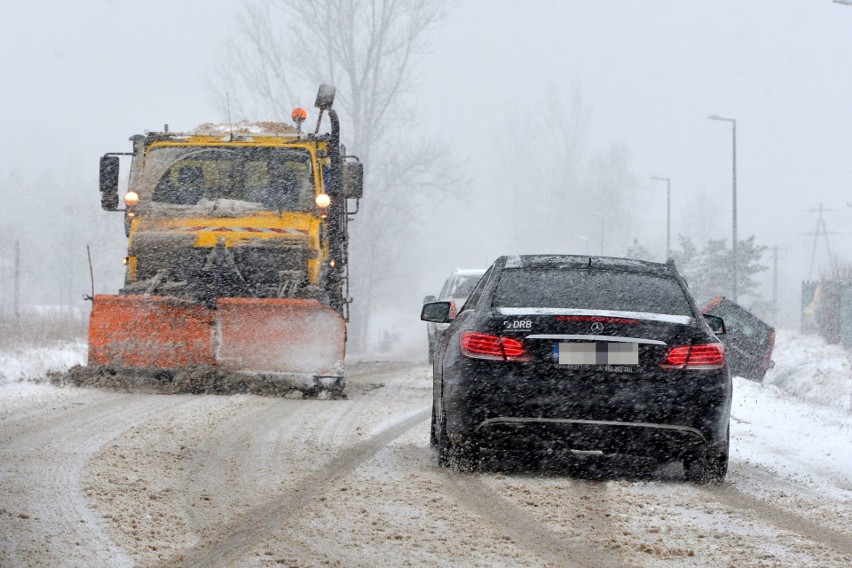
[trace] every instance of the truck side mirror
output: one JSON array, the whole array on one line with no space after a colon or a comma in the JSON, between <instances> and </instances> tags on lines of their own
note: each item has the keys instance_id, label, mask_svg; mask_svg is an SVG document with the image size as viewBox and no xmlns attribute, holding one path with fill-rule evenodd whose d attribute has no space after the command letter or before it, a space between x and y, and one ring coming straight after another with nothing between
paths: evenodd
<instances>
[{"instance_id":1,"label":"truck side mirror","mask_svg":"<svg viewBox=\"0 0 852 568\"><path fill-rule=\"evenodd\" d=\"M116 156L104 156L100 158L99 180L101 196L101 205L104 210L111 211L117 211L119 203L118 188L119 166L119 158Z\"/></svg>"},{"instance_id":2,"label":"truck side mirror","mask_svg":"<svg viewBox=\"0 0 852 568\"><path fill-rule=\"evenodd\" d=\"M363 164L360 162L343 162L343 194L345 198L352 199L360 199L363 195Z\"/></svg>"}]
</instances>

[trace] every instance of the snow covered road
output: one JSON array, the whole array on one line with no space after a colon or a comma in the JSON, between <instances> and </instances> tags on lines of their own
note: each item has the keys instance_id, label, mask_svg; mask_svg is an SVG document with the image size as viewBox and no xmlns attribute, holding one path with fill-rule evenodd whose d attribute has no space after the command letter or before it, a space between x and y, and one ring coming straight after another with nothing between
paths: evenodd
<instances>
[{"instance_id":1,"label":"snow covered road","mask_svg":"<svg viewBox=\"0 0 852 568\"><path fill-rule=\"evenodd\" d=\"M683 482L679 465L596 459L580 464L544 459L536 463L492 464L478 475L457 475L438 468L428 444L430 370L420 363L374 362L350 366L346 401L295 400L249 396L140 395L21 383L0 384L0 566L436 566L852 566L852 416L846 408L812 403L773 386L736 379L730 474L722 487L699 487Z\"/></svg>"}]
</instances>

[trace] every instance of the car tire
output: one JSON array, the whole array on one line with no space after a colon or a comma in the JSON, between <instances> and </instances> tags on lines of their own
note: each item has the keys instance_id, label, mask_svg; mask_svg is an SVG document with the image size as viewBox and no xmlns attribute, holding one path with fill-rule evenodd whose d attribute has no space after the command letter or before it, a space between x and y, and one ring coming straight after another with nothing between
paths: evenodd
<instances>
[{"instance_id":1,"label":"car tire","mask_svg":"<svg viewBox=\"0 0 852 568\"><path fill-rule=\"evenodd\" d=\"M729 441L726 439L724 446L716 449L708 449L697 455L686 458L683 460L685 479L690 482L700 484L718 484L723 482L727 473L729 457Z\"/></svg>"},{"instance_id":2,"label":"car tire","mask_svg":"<svg viewBox=\"0 0 852 568\"><path fill-rule=\"evenodd\" d=\"M436 438L436 445L438 452L438 464L442 467L450 467L452 463L451 456L451 450L448 437L446 430L446 420L442 415L440 422L440 427L439 432Z\"/></svg>"},{"instance_id":3,"label":"car tire","mask_svg":"<svg viewBox=\"0 0 852 568\"><path fill-rule=\"evenodd\" d=\"M728 452L726 451L721 453L684 462L685 474L685 479L690 482L700 484L718 484L723 482L727 473L728 463Z\"/></svg>"},{"instance_id":4,"label":"car tire","mask_svg":"<svg viewBox=\"0 0 852 568\"><path fill-rule=\"evenodd\" d=\"M460 443L452 444L451 449L453 466L456 471L464 473L473 473L478 470L479 460L479 446L473 440L467 440Z\"/></svg>"},{"instance_id":5,"label":"car tire","mask_svg":"<svg viewBox=\"0 0 852 568\"><path fill-rule=\"evenodd\" d=\"M438 460L439 466L452 469L459 472L474 472L477 470L479 458L479 448L477 444L470 440L466 440L459 443L454 443L450 442L446 429L446 418L442 417L440 426L440 430L437 438Z\"/></svg>"},{"instance_id":6,"label":"car tire","mask_svg":"<svg viewBox=\"0 0 852 568\"><path fill-rule=\"evenodd\" d=\"M432 408L430 426L430 447L434 448L438 448L438 438L435 433L436 423L436 408L433 400Z\"/></svg>"}]
</instances>

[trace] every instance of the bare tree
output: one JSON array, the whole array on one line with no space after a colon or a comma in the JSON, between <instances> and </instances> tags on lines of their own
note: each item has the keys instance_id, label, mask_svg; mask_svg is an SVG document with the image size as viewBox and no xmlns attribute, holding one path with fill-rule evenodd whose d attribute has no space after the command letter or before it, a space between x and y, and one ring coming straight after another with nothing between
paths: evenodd
<instances>
[{"instance_id":1,"label":"bare tree","mask_svg":"<svg viewBox=\"0 0 852 568\"><path fill-rule=\"evenodd\" d=\"M597 152L590 148L587 140L591 122L591 108L583 99L579 88L575 86L570 97L563 96L552 86L541 107L545 110L529 124L509 123L509 135L497 136L497 150L504 166L503 179L511 193L506 205L513 207L507 218L525 220L523 232L516 229L515 238L525 248L540 251L543 243L551 250L582 253L600 250L596 244L603 224L606 236L605 253L611 254L628 248L633 231L633 215L641 198L636 177L630 169L628 149L622 144L613 144L604 152Z\"/></svg>"},{"instance_id":2,"label":"bare tree","mask_svg":"<svg viewBox=\"0 0 852 568\"><path fill-rule=\"evenodd\" d=\"M221 84L214 89L221 101L227 92L232 111L255 118L270 113L278 120L288 116L295 102L324 82L338 87L338 108L348 128L343 138L350 143L348 150L364 160L367 197L352 227L351 280L353 294L358 300L353 306L353 348L363 349L368 332L368 319L374 299L384 291L382 284L395 274L411 218L412 195L422 191L441 192L454 185L456 178L437 166L447 160L441 146L411 138L414 58L426 48L428 32L444 15L444 0L262 0L248 4L237 19L238 29L217 71Z\"/></svg>"},{"instance_id":3,"label":"bare tree","mask_svg":"<svg viewBox=\"0 0 852 568\"><path fill-rule=\"evenodd\" d=\"M510 111L504 113L506 122L492 137L498 153L501 185L510 193L505 205L512 208L503 217L511 220L514 245L522 250L535 251L545 242L558 246L567 242L577 232L570 228L574 223L530 223L529 219L546 220L557 212L563 217L573 217L579 204L576 199L581 184L590 111L576 86L570 98L561 97L556 87L551 85L541 107L544 111L530 120L516 112ZM519 104L511 104L510 109L521 108Z\"/></svg>"}]
</instances>

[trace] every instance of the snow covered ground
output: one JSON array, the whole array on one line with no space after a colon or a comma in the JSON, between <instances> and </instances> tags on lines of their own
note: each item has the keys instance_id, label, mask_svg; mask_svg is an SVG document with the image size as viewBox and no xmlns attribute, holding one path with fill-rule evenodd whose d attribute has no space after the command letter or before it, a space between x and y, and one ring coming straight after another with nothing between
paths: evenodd
<instances>
[{"instance_id":1,"label":"snow covered ground","mask_svg":"<svg viewBox=\"0 0 852 568\"><path fill-rule=\"evenodd\" d=\"M0 351L0 565L20 566L18 559L34 556L44 564L85 565L160 565L186 554L190 565L225 565L239 558L256 560L232 565L320 565L337 562L355 566L397 563L410 565L597 566L852 566L852 376L849 353L816 338L781 332L773 359L777 362L762 385L735 377L731 430L731 463L726 484L705 489L681 482L677 464L665 464L654 479L592 478L488 472L472 476L451 475L435 466L427 434L430 381L425 363L383 363L378 372L358 363L352 365L349 401L296 401L247 396L140 396L45 385L45 371L65 369L85 360L85 343ZM329 526L341 531L333 540Z\"/></svg>"},{"instance_id":2,"label":"snow covered ground","mask_svg":"<svg viewBox=\"0 0 852 568\"><path fill-rule=\"evenodd\" d=\"M852 492L852 354L837 345L828 345L820 337L779 330L773 357L776 366L769 371L762 385L736 377L732 413L732 459L747 461L772 472L784 471L790 476L811 484L826 476L835 480L841 488ZM0 408L7 406L13 398L24 396L47 387L36 387L48 371L63 371L76 364L85 363L87 345L82 340L50 347L33 346L0 353ZM763 443L753 443L759 438Z\"/></svg>"},{"instance_id":3,"label":"snow covered ground","mask_svg":"<svg viewBox=\"0 0 852 568\"><path fill-rule=\"evenodd\" d=\"M52 346L20 346L12 348L0 347L0 386L4 386L10 383L42 381L48 371L64 371L74 365L86 363L87 344L82 340L72 342L58 343Z\"/></svg>"},{"instance_id":4,"label":"snow covered ground","mask_svg":"<svg viewBox=\"0 0 852 568\"><path fill-rule=\"evenodd\" d=\"M827 345L821 337L814 335L802 335L781 330L777 333L777 341L773 356L776 365L767 375L765 382L799 398L821 404L852 411L852 354L838 345Z\"/></svg>"}]
</instances>

